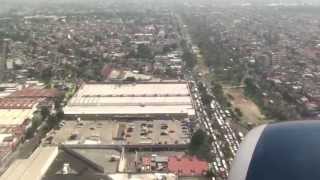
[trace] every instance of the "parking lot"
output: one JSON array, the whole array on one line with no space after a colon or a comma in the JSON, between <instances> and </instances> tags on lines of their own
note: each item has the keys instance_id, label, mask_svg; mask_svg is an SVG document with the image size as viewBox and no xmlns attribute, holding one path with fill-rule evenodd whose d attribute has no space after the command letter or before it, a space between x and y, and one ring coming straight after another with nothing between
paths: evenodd
<instances>
[{"instance_id":1,"label":"parking lot","mask_svg":"<svg viewBox=\"0 0 320 180\"><path fill-rule=\"evenodd\" d=\"M188 144L190 139L189 124L186 120L154 120L150 121L144 120L127 121L105 120L93 121L91 120L85 121L80 122L76 121L64 121L63 125L57 130L53 130L48 133L45 143L58 144L102 144L106 145L117 144L184 144Z\"/></svg>"},{"instance_id":2,"label":"parking lot","mask_svg":"<svg viewBox=\"0 0 320 180\"><path fill-rule=\"evenodd\" d=\"M158 120L154 121L136 121L132 123L127 123L127 130L125 133L125 138L128 144L185 144L189 142L189 132L187 126L183 125L183 123L179 121L165 120Z\"/></svg>"}]
</instances>

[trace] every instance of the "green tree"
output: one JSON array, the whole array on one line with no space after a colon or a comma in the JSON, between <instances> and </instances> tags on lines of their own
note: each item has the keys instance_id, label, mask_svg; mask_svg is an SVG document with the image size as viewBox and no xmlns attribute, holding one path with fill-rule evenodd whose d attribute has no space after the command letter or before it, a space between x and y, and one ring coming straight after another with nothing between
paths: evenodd
<instances>
[{"instance_id":1,"label":"green tree","mask_svg":"<svg viewBox=\"0 0 320 180\"><path fill-rule=\"evenodd\" d=\"M243 116L243 114L239 108L235 108L235 111L238 116L241 117Z\"/></svg>"},{"instance_id":2,"label":"green tree","mask_svg":"<svg viewBox=\"0 0 320 180\"><path fill-rule=\"evenodd\" d=\"M151 59L152 57L152 50L146 45L142 44L138 46L137 53L137 57L140 58L147 59Z\"/></svg>"},{"instance_id":3,"label":"green tree","mask_svg":"<svg viewBox=\"0 0 320 180\"><path fill-rule=\"evenodd\" d=\"M41 112L36 112L31 120L32 122L32 123L31 127L27 130L26 135L26 137L27 139L33 137L34 134L37 129L41 124L43 120L43 118L41 114Z\"/></svg>"},{"instance_id":4,"label":"green tree","mask_svg":"<svg viewBox=\"0 0 320 180\"><path fill-rule=\"evenodd\" d=\"M52 69L53 68L49 67L44 69L40 72L40 77L42 81L46 84L50 84L49 83L51 80L53 76Z\"/></svg>"},{"instance_id":5,"label":"green tree","mask_svg":"<svg viewBox=\"0 0 320 180\"><path fill-rule=\"evenodd\" d=\"M210 152L210 145L212 141L212 140L203 130L199 129L193 135L191 139L191 141L189 145L189 153L192 155L194 155L202 159L210 160L212 157L211 153Z\"/></svg>"},{"instance_id":6,"label":"green tree","mask_svg":"<svg viewBox=\"0 0 320 180\"><path fill-rule=\"evenodd\" d=\"M193 68L196 64L196 62L194 54L192 54L192 53L188 51L184 51L183 56L182 54L182 59L185 61L187 68L193 69Z\"/></svg>"},{"instance_id":7,"label":"green tree","mask_svg":"<svg viewBox=\"0 0 320 180\"><path fill-rule=\"evenodd\" d=\"M191 139L190 146L190 150L193 151L197 150L204 142L203 141L205 140L206 136L205 132L200 129L196 131L193 135Z\"/></svg>"},{"instance_id":8,"label":"green tree","mask_svg":"<svg viewBox=\"0 0 320 180\"><path fill-rule=\"evenodd\" d=\"M249 78L247 78L247 80L246 78L244 82L245 86L245 94L248 96L257 96L258 92L259 93L257 89L257 87L254 82L253 79Z\"/></svg>"},{"instance_id":9,"label":"green tree","mask_svg":"<svg viewBox=\"0 0 320 180\"><path fill-rule=\"evenodd\" d=\"M41 108L40 112L42 117L46 117L50 115L50 111L49 111L48 107L41 107Z\"/></svg>"}]
</instances>

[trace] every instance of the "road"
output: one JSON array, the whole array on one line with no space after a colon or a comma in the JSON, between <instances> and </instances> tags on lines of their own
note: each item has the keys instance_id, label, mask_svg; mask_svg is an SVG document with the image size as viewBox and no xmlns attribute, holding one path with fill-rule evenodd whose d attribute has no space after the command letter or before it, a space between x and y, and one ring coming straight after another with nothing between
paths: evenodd
<instances>
[{"instance_id":1,"label":"road","mask_svg":"<svg viewBox=\"0 0 320 180\"><path fill-rule=\"evenodd\" d=\"M205 106L202 101L202 96L197 85L199 82L199 80L194 79L189 75L189 80L194 101L196 112L197 127L205 131L208 135L212 137L213 141L211 145L211 151L214 156L215 157L211 163L211 166L218 178L225 179L227 178L231 163L239 147L240 142L243 137L241 133L237 132L231 127L230 123L231 115L229 111L224 109L215 99L210 90L210 88L206 88L206 90L209 94L213 96L213 99L209 107Z\"/></svg>"},{"instance_id":2,"label":"road","mask_svg":"<svg viewBox=\"0 0 320 180\"><path fill-rule=\"evenodd\" d=\"M219 103L214 96L211 90L210 85L205 77L201 76L197 76L203 74L198 68L198 71L190 71L185 73L185 79L189 81L194 107L196 110L195 127L201 129L206 132L208 136L212 137L213 141L211 145L211 152L214 158L211 163L210 161L210 166L214 173L216 178L224 180L227 179L230 168L231 163L239 147L240 142L243 138L242 132L237 131L232 128L231 124L233 120L230 112ZM180 18L178 18L178 21L182 30L183 37L186 41L191 52L193 52L198 59L201 52L197 51L193 51L200 48L193 44L190 36L188 33L187 26L185 26ZM202 99L202 95L198 87L198 83L202 83L205 88L206 93L214 97L209 106L205 106Z\"/></svg>"}]
</instances>

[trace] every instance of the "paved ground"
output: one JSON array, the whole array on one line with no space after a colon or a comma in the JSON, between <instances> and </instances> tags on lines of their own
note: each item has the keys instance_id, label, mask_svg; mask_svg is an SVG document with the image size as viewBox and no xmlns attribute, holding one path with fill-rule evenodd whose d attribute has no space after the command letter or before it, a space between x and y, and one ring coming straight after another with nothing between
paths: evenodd
<instances>
[{"instance_id":1,"label":"paved ground","mask_svg":"<svg viewBox=\"0 0 320 180\"><path fill-rule=\"evenodd\" d=\"M123 122L124 121L102 120L97 121L82 121L80 126L77 121L65 121L65 125L60 129L51 131L48 136L52 136L53 138L52 144L56 144L65 143L65 142L77 144L87 144L91 143L102 144L123 144L121 143L131 144L185 144L189 143L190 137L189 131L186 125L184 125L182 121L174 120L158 120L150 121L142 120ZM76 136L76 138L72 137L72 135Z\"/></svg>"},{"instance_id":2,"label":"paved ground","mask_svg":"<svg viewBox=\"0 0 320 180\"><path fill-rule=\"evenodd\" d=\"M113 173L117 172L117 169L119 162L118 160L112 161L111 162L112 157L120 157L120 152L116 151L117 150L105 149L72 149L75 151L79 153L85 157L100 165L104 168L105 172L109 173Z\"/></svg>"},{"instance_id":3,"label":"paved ground","mask_svg":"<svg viewBox=\"0 0 320 180\"><path fill-rule=\"evenodd\" d=\"M188 139L189 139L187 135L188 131L187 129L183 130L181 126L181 122L179 121L163 120L158 120L149 122L143 121L135 121L133 125L134 129L132 133L129 133L130 137L127 138L127 142L134 143L142 143L163 144L183 144L188 143ZM146 136L140 134L144 131L148 131L147 135ZM161 127L166 127L167 125L167 128L163 128Z\"/></svg>"},{"instance_id":4,"label":"paved ground","mask_svg":"<svg viewBox=\"0 0 320 180\"><path fill-rule=\"evenodd\" d=\"M98 136L100 141L105 143L106 144L111 144L113 143L112 138L112 133L116 123L115 121L108 121L108 123L106 123L98 121L82 121L82 125L77 125L79 124L75 121L66 121L65 125L60 129L58 130L54 130L49 133L53 138L53 144L57 144L64 143L67 141L72 142L79 141L83 143L87 140L91 140L89 139L95 140L93 139ZM77 134L78 134L78 137L72 140L71 136Z\"/></svg>"}]
</instances>

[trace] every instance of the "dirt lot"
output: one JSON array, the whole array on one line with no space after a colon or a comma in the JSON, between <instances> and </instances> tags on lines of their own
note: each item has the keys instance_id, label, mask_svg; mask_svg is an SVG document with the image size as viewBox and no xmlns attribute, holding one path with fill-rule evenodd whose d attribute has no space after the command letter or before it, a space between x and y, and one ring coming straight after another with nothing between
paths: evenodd
<instances>
[{"instance_id":1,"label":"dirt lot","mask_svg":"<svg viewBox=\"0 0 320 180\"><path fill-rule=\"evenodd\" d=\"M239 108L243 114L242 121L245 121L256 124L260 124L264 122L265 117L262 113L257 105L249 99L244 96L242 88L225 88L224 91L234 108Z\"/></svg>"},{"instance_id":2,"label":"dirt lot","mask_svg":"<svg viewBox=\"0 0 320 180\"><path fill-rule=\"evenodd\" d=\"M197 64L195 68L196 72L201 72L202 75L205 75L209 73L209 71L208 67L205 63L205 62L204 58L200 52L196 52L196 54Z\"/></svg>"}]
</instances>

